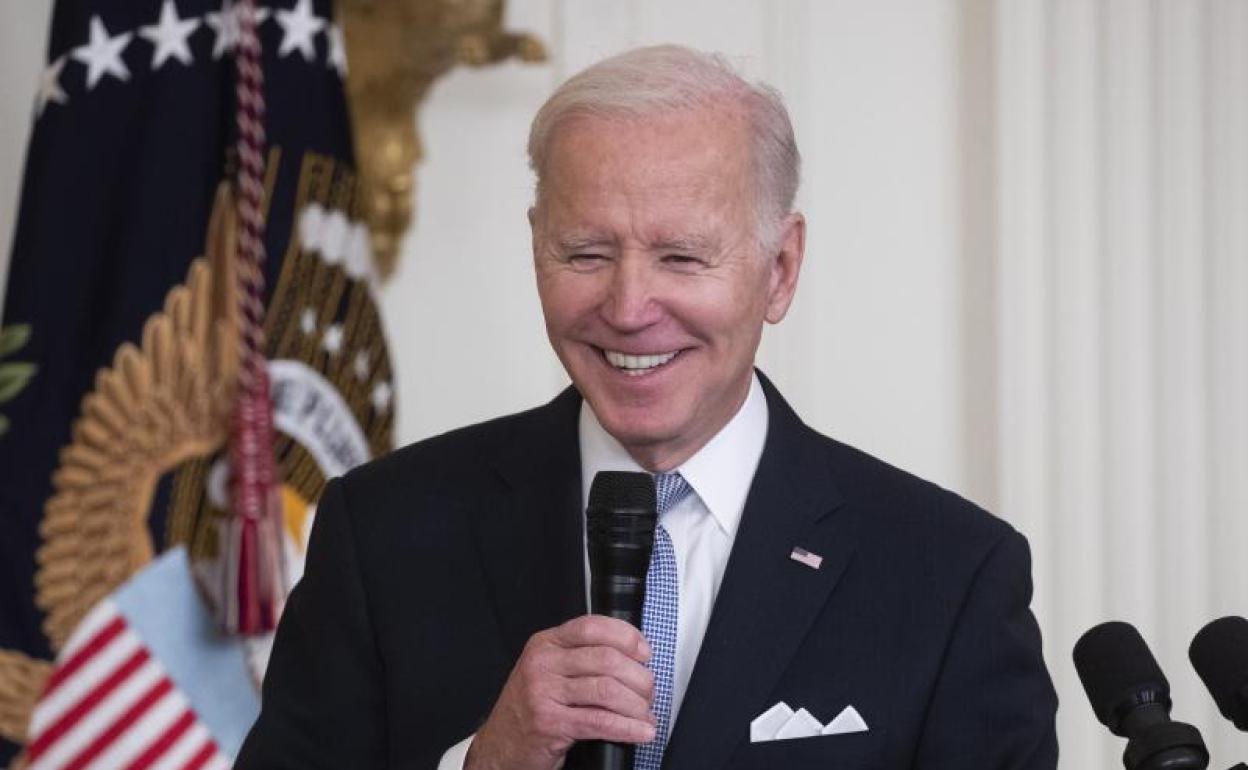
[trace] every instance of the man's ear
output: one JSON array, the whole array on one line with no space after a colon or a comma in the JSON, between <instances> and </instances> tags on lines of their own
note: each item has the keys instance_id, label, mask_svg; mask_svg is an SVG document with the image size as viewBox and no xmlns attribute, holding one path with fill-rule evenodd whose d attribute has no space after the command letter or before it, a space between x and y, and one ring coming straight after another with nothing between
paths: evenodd
<instances>
[{"instance_id":1,"label":"man's ear","mask_svg":"<svg viewBox=\"0 0 1248 770\"><path fill-rule=\"evenodd\" d=\"M765 319L772 324L779 323L786 315L793 299L796 290L804 255L806 227L804 216L797 211L785 217L781 226L781 236L778 243L766 257L769 263L770 284Z\"/></svg>"}]
</instances>

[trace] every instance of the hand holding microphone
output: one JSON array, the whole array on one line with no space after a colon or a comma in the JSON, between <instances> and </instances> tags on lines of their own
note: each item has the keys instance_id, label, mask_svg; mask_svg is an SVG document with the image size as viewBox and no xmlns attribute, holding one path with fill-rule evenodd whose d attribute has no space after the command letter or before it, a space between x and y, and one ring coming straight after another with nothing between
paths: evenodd
<instances>
[{"instance_id":1,"label":"hand holding microphone","mask_svg":"<svg viewBox=\"0 0 1248 770\"><path fill-rule=\"evenodd\" d=\"M639 628L657 515L654 479L647 473L601 472L595 476L590 492L587 523L591 579L591 610L595 612L531 636L486 721L475 737L465 762L465 770L552 770L563 765L591 770L632 770L634 744L650 742L656 735L651 711L654 679L646 665L652 653Z\"/></svg>"}]
</instances>

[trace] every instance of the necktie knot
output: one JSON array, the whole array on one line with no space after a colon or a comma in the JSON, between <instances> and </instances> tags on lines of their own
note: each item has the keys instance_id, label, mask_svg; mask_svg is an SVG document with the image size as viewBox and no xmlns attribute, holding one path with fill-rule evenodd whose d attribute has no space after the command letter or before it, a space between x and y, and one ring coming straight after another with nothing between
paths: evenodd
<instances>
[{"instance_id":1,"label":"necktie knot","mask_svg":"<svg viewBox=\"0 0 1248 770\"><path fill-rule=\"evenodd\" d=\"M655 474L656 495L657 501L657 512L660 516L680 502L692 492L692 488L679 472Z\"/></svg>"}]
</instances>

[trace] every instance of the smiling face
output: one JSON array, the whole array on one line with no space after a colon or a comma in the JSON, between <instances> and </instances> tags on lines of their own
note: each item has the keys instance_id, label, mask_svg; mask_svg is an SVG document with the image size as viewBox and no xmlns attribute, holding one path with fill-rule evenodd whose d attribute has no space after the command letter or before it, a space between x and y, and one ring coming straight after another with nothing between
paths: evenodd
<instances>
[{"instance_id":1,"label":"smiling face","mask_svg":"<svg viewBox=\"0 0 1248 770\"><path fill-rule=\"evenodd\" d=\"M672 112L644 118L574 117L560 125L552 138L538 202L530 214L537 282L549 337L561 362L605 429L645 468L662 472L682 464L726 425L745 399L764 321L775 323L784 317L795 290L804 244L804 221L796 213L783 220L777 246L762 250L757 235L757 190L744 115L727 109L704 109Z\"/></svg>"}]
</instances>

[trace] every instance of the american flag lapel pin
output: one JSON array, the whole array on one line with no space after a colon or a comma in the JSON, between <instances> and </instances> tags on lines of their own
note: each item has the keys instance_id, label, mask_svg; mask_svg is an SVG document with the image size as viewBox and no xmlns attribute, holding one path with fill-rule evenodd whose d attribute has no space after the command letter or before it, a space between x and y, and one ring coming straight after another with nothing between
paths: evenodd
<instances>
[{"instance_id":1,"label":"american flag lapel pin","mask_svg":"<svg viewBox=\"0 0 1248 770\"><path fill-rule=\"evenodd\" d=\"M800 547L794 547L790 555L791 559L813 569L818 570L821 566L823 559L820 555L812 553Z\"/></svg>"}]
</instances>

